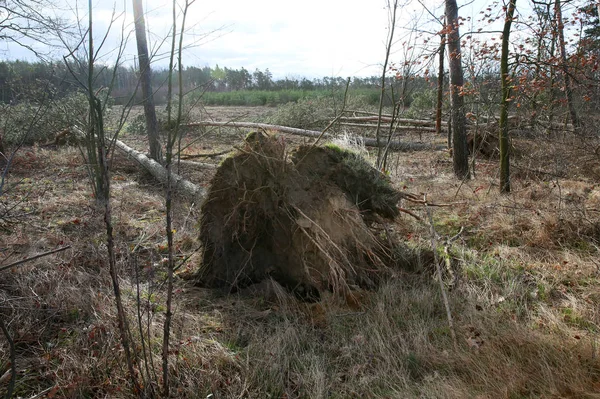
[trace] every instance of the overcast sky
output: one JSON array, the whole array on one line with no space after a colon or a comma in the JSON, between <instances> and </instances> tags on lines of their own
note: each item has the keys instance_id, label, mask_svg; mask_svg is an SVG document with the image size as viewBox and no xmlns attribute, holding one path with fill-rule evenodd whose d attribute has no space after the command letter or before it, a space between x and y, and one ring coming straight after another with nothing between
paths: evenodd
<instances>
[{"instance_id":1,"label":"overcast sky","mask_svg":"<svg viewBox=\"0 0 600 399\"><path fill-rule=\"evenodd\" d=\"M216 66L235 68L246 67L251 73L257 68L262 70L269 68L275 78L305 76L310 78L328 76L369 76L379 74L384 59L388 17L384 0L307 0L297 1L263 0L196 0L189 10L187 25L190 29L186 38L187 43L196 45L185 53L184 66ZM147 15L147 26L154 47L169 34L172 12L170 0L145 0L144 4ZM114 6L120 12L127 6L125 31L130 31L133 19L130 0L115 3L109 0L94 0L95 37L104 34ZM33 59L27 52L15 46L4 43L0 47L0 56L5 59ZM122 30L119 21L110 36L109 46L116 41ZM416 7L409 6L402 13L404 20L400 25L407 25L409 16ZM135 42L132 34L127 51L131 60L135 51ZM86 3L66 0L66 8L83 7ZM62 14L75 21L75 12L63 10ZM80 17L84 22L87 18L84 9ZM157 60L157 64L166 65L166 61ZM62 56L61 51L57 51L54 56Z\"/></svg>"},{"instance_id":2,"label":"overcast sky","mask_svg":"<svg viewBox=\"0 0 600 399\"><path fill-rule=\"evenodd\" d=\"M196 16L204 15L204 19L199 21L198 28L226 26L218 33L219 37L188 53L189 63L205 63L231 67L245 67L250 70L269 68L275 76L294 75L317 77L328 76L352 76L377 74L384 57L387 14L382 0L306 0L300 1L259 0L255 1L203 1L194 6Z\"/></svg>"},{"instance_id":3,"label":"overcast sky","mask_svg":"<svg viewBox=\"0 0 600 399\"><path fill-rule=\"evenodd\" d=\"M186 53L186 62L190 65L218 65L233 68L244 67L250 71L269 68L275 77L294 76L320 77L327 76L367 76L379 74L384 57L388 15L384 0L304 0L300 1L258 0L249 1L197 0L191 7L189 26L194 26L187 39L191 43L206 33L217 30L212 36L202 40L196 48ZM149 15L148 24L157 39L167 34L171 10L164 0L146 0L146 9Z\"/></svg>"},{"instance_id":4,"label":"overcast sky","mask_svg":"<svg viewBox=\"0 0 600 399\"><path fill-rule=\"evenodd\" d=\"M388 26L388 15L384 0L306 0L298 1L264 0L196 0L188 14L186 44L195 46L187 50L184 56L184 66L218 66L238 69L244 67L250 71L269 68L275 78L291 77L358 76L379 75L385 54L385 43ZM111 32L105 49L114 48L122 32L132 32L131 0L122 0L116 4L110 0L94 0L95 37L99 38L106 30L114 7L119 13L126 7L125 22L118 21ZM147 18L146 22L154 48L169 35L172 11L170 1L160 0L143 0ZM396 36L401 44L408 28L418 19L422 25L432 18L423 11L422 7L416 0L399 11L399 21ZM6 59L31 58L27 53L17 47L4 44L0 47L0 56ZM134 35L130 35L130 44L127 48L127 58L131 63L136 51ZM87 2L65 0L66 8L85 7ZM400 60L403 46L397 44L392 60ZM62 10L62 14L75 21L75 12ZM87 9L82 9L79 16L87 24ZM166 65L167 61L156 56L155 65ZM167 43L158 53L167 53L169 39ZM435 11L438 15L444 13L440 6ZM54 56L61 56L66 52L58 50ZM109 63L111 58L109 54L104 60ZM478 13L477 8L468 13Z\"/></svg>"}]
</instances>

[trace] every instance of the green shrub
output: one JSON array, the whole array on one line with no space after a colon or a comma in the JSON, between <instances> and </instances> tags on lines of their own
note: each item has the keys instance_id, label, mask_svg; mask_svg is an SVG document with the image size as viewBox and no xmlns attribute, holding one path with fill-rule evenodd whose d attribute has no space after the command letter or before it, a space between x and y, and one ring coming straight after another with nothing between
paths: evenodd
<instances>
[{"instance_id":1,"label":"green shrub","mask_svg":"<svg viewBox=\"0 0 600 399\"><path fill-rule=\"evenodd\" d=\"M310 94L299 90L268 91L260 90L245 90L241 91L221 92L206 92L201 94L201 101L207 105L230 106L274 106L290 102L294 102Z\"/></svg>"},{"instance_id":2,"label":"green shrub","mask_svg":"<svg viewBox=\"0 0 600 399\"><path fill-rule=\"evenodd\" d=\"M141 113L134 116L130 115L125 126L124 124L123 134L128 135L147 135L145 113ZM158 125L160 132L167 132L169 127L168 119L168 115L166 107L156 107L155 111ZM184 124L190 122L190 114L194 103L186 98L184 98L181 123ZM176 125L177 112L179 101L175 99L172 104L171 128ZM181 128L179 133L182 133Z\"/></svg>"},{"instance_id":3,"label":"green shrub","mask_svg":"<svg viewBox=\"0 0 600 399\"><path fill-rule=\"evenodd\" d=\"M145 115L142 113L132 117L130 117L124 127L124 133L128 135L142 135L146 134L146 124Z\"/></svg>"},{"instance_id":4,"label":"green shrub","mask_svg":"<svg viewBox=\"0 0 600 399\"><path fill-rule=\"evenodd\" d=\"M417 118L426 118L430 117L432 113L435 113L436 103L437 97L437 93L435 89L425 89L420 91L419 91L412 94L412 100L407 115L408 117Z\"/></svg>"},{"instance_id":5,"label":"green shrub","mask_svg":"<svg viewBox=\"0 0 600 399\"><path fill-rule=\"evenodd\" d=\"M276 112L268 119L267 123L305 129L312 129L325 127L334 116L333 101L329 98L322 97L320 98L314 98L302 99L295 103L289 103L279 106Z\"/></svg>"}]
</instances>

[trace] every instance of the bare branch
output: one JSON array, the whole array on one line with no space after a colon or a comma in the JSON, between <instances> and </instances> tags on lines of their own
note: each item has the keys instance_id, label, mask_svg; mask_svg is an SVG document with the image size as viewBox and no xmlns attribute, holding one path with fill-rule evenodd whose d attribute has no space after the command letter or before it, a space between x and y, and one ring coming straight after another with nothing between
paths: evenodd
<instances>
[{"instance_id":1,"label":"bare branch","mask_svg":"<svg viewBox=\"0 0 600 399\"><path fill-rule=\"evenodd\" d=\"M23 264L55 253L61 252L67 249L72 248L70 247L72 246L68 245L67 246L56 249L39 254L28 258L17 261L5 266L1 266L0 268L0 272L4 271Z\"/></svg>"}]
</instances>

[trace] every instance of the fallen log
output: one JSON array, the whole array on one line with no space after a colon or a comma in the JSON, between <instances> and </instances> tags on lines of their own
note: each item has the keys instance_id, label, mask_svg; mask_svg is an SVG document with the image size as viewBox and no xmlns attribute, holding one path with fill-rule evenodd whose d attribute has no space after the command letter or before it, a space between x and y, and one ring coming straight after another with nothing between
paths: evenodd
<instances>
[{"instance_id":1,"label":"fallen log","mask_svg":"<svg viewBox=\"0 0 600 399\"><path fill-rule=\"evenodd\" d=\"M332 135L318 131L261 123L241 122L222 122L204 121L203 122L189 123L181 126L189 128L209 126L243 128L269 130L312 138L327 137L331 139ZM432 144L405 142L394 140L388 144L386 139L381 139L378 147L387 147L390 149L400 151L416 151L432 149L437 150L445 150L447 146ZM373 138L357 137L365 146L374 147L378 146L377 140Z\"/></svg>"},{"instance_id":2,"label":"fallen log","mask_svg":"<svg viewBox=\"0 0 600 399\"><path fill-rule=\"evenodd\" d=\"M130 156L138 162L162 184L167 184L168 174L167 169L153 159L149 158L140 152L128 146L119 140L114 140L116 147ZM202 200L206 195L206 189L192 183L175 173L171 172L171 180L173 189L188 196Z\"/></svg>"},{"instance_id":3,"label":"fallen log","mask_svg":"<svg viewBox=\"0 0 600 399\"><path fill-rule=\"evenodd\" d=\"M405 126L401 125L396 127L395 130L402 131L410 130L411 131L419 131L434 132L436 131L435 127L425 126ZM375 124L367 124L355 123L341 122L340 125L343 126L355 127L370 128L376 128L379 126Z\"/></svg>"},{"instance_id":4,"label":"fallen log","mask_svg":"<svg viewBox=\"0 0 600 399\"><path fill-rule=\"evenodd\" d=\"M211 169L215 169L219 166L215 164L213 164L205 163L187 160L186 159L182 159L177 161L174 163L179 163L183 165L185 165L202 168Z\"/></svg>"},{"instance_id":5,"label":"fallen log","mask_svg":"<svg viewBox=\"0 0 600 399\"><path fill-rule=\"evenodd\" d=\"M183 154L181 155L181 159L192 160L190 159L207 157L210 158L218 157L220 156L225 155L232 151L232 149L229 149L221 151L212 153L190 154Z\"/></svg>"},{"instance_id":6,"label":"fallen log","mask_svg":"<svg viewBox=\"0 0 600 399\"><path fill-rule=\"evenodd\" d=\"M362 116L358 117L340 117L339 120L341 122L367 122L376 121L380 118L377 116ZM392 119L391 117L386 117L382 116L380 121L389 123L393 120Z\"/></svg>"},{"instance_id":7,"label":"fallen log","mask_svg":"<svg viewBox=\"0 0 600 399\"><path fill-rule=\"evenodd\" d=\"M573 131L575 130L572 124L570 123L552 122L552 123L544 121L537 121L538 124L546 129L564 131Z\"/></svg>"},{"instance_id":8,"label":"fallen log","mask_svg":"<svg viewBox=\"0 0 600 399\"><path fill-rule=\"evenodd\" d=\"M146 170L162 184L167 184L168 170L159 163L127 145L118 139L113 140L116 147L121 151L130 156L143 166ZM206 195L206 189L194 184L175 173L171 172L172 186L174 190L199 200L203 200ZM85 138L85 134L82 129L76 126L71 127L72 133L81 138ZM201 166L205 166L210 164L204 164Z\"/></svg>"},{"instance_id":9,"label":"fallen log","mask_svg":"<svg viewBox=\"0 0 600 399\"><path fill-rule=\"evenodd\" d=\"M375 112L371 112L358 110L344 110L343 113L350 114L359 114L366 115L379 116L379 114ZM381 114L382 117L391 118L394 116L387 114Z\"/></svg>"},{"instance_id":10,"label":"fallen log","mask_svg":"<svg viewBox=\"0 0 600 399\"><path fill-rule=\"evenodd\" d=\"M389 123L393 121L400 124L406 124L414 126L434 126L436 122L432 120L416 119L399 118L393 119L390 117L386 117L382 116L381 121ZM375 121L375 122L380 118L377 116L361 116L359 117L340 117L339 120L341 122L368 122ZM442 125L447 125L448 122L442 121Z\"/></svg>"}]
</instances>

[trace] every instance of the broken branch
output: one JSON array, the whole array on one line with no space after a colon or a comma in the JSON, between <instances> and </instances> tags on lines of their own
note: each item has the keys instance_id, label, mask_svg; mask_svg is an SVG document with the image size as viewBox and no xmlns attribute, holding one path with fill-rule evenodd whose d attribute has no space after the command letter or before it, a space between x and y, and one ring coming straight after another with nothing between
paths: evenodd
<instances>
[{"instance_id":1,"label":"broken branch","mask_svg":"<svg viewBox=\"0 0 600 399\"><path fill-rule=\"evenodd\" d=\"M24 259L17 261L5 266L0 267L0 272L10 269L10 268L18 266L27 262L59 252L63 251L72 247L68 244L67 246L53 250L40 254Z\"/></svg>"}]
</instances>

